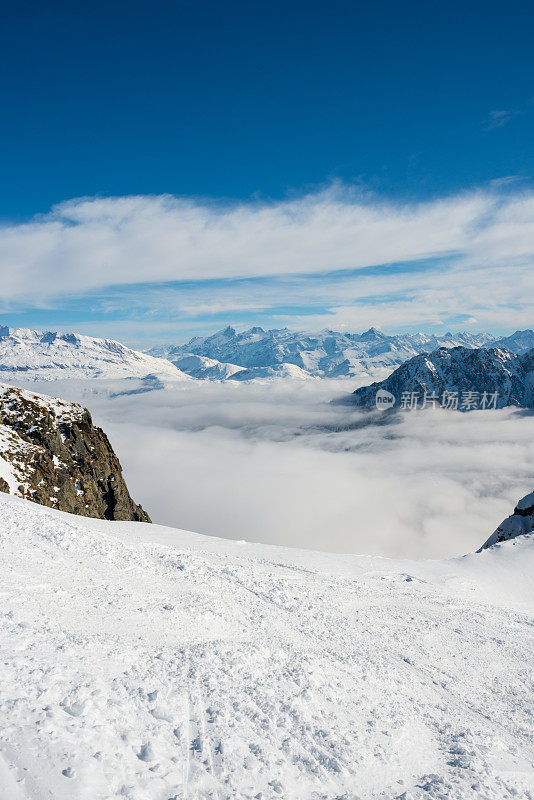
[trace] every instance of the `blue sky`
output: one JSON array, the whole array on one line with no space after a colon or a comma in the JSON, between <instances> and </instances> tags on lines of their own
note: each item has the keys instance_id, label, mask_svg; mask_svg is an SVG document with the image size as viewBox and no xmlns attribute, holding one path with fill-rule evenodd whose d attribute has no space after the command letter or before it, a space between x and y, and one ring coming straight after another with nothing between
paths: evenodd
<instances>
[{"instance_id":1,"label":"blue sky","mask_svg":"<svg viewBox=\"0 0 534 800\"><path fill-rule=\"evenodd\" d=\"M504 332L531 321L532 264L527 243L517 250L513 230L525 243L531 235L534 162L533 7L528 3L392 2L139 2L74 5L64 2L12 4L4 9L0 45L2 124L0 128L0 275L4 289L2 319L6 324L72 328L147 344L213 330L227 323L325 327L378 325L386 329L441 329L465 324ZM143 198L125 222L122 199L132 195ZM404 217L414 245L408 248L399 231L398 219ZM181 199L171 216L159 195ZM365 236L366 217L375 225L376 247ZM445 204L453 221L439 218L438 204ZM73 206L53 208L76 198L93 198ZM106 249L119 228L125 239ZM313 249L304 248L299 233L313 240ZM254 251L254 239L266 257L262 260ZM383 248L381 238L390 236L392 248ZM115 198L103 211L102 198ZM140 225L144 234L132 249ZM221 218L232 230L221 233ZM80 233L74 247L71 228ZM438 226L451 229L441 238Z\"/></svg>"}]
</instances>

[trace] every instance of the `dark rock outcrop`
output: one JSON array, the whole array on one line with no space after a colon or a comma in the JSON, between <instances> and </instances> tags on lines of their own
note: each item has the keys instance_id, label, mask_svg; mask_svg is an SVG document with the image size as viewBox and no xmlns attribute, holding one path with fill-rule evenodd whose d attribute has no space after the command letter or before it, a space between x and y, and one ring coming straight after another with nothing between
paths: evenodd
<instances>
[{"instance_id":1,"label":"dark rock outcrop","mask_svg":"<svg viewBox=\"0 0 534 800\"><path fill-rule=\"evenodd\" d=\"M32 393L14 387L0 386L0 460L1 464L0 491L6 491L37 503L74 514L111 520L128 520L150 522L148 514L132 500L123 477L120 463L103 431L94 425L88 411L79 405Z\"/></svg>"},{"instance_id":2,"label":"dark rock outcrop","mask_svg":"<svg viewBox=\"0 0 534 800\"><path fill-rule=\"evenodd\" d=\"M503 521L480 549L479 552L492 546L526 534L530 534L534 533L534 491L521 499L514 510L514 513Z\"/></svg>"}]
</instances>

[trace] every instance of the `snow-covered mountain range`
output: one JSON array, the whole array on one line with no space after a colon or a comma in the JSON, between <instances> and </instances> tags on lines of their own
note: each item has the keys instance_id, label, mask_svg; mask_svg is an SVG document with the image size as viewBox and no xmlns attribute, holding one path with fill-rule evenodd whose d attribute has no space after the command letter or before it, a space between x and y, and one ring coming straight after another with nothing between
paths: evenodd
<instances>
[{"instance_id":1,"label":"snow-covered mountain range","mask_svg":"<svg viewBox=\"0 0 534 800\"><path fill-rule=\"evenodd\" d=\"M388 402L388 394L394 398L393 408L435 408L439 406L466 411L510 406L534 407L534 349L520 356L502 348L495 347L474 349L456 347L451 349L441 348L433 353L416 356L400 366L386 379L358 389L350 396L354 405L375 409L377 393Z\"/></svg>"},{"instance_id":2,"label":"snow-covered mountain range","mask_svg":"<svg viewBox=\"0 0 534 800\"><path fill-rule=\"evenodd\" d=\"M99 379L105 378L142 377L149 375L157 375L173 380L189 380L188 376L167 360L133 350L114 340L97 338L71 333L46 332L20 328L0 327L0 378L5 382L17 382L17 379L46 381L64 378Z\"/></svg>"},{"instance_id":3,"label":"snow-covered mountain range","mask_svg":"<svg viewBox=\"0 0 534 800\"><path fill-rule=\"evenodd\" d=\"M5 382L30 381L47 381L70 378L115 380L124 378L153 379L148 388L161 385L160 381L185 381L191 379L225 381L247 381L276 379L303 380L310 378L377 378L417 355L434 351L439 347L453 348L459 346L470 348L489 347L495 340L489 333L446 333L440 336L419 334L386 335L374 327L360 334L324 330L316 334L275 329L266 331L257 326L238 334L231 326L210 336L194 338L185 344L152 347L148 352L136 351L114 340L95 338L79 334L0 327L0 376ZM519 331L495 344L521 354L534 347L534 331Z\"/></svg>"},{"instance_id":4,"label":"snow-covered mountain range","mask_svg":"<svg viewBox=\"0 0 534 800\"><path fill-rule=\"evenodd\" d=\"M73 516L0 494L0 571L2 575L0 650L0 796L6 800L108 800L121 797L127 800L258 800L401 800L528 800L534 790L532 650L534 536L520 536L479 553L443 561L414 561L308 552L212 538L143 523L109 522Z\"/></svg>"},{"instance_id":5,"label":"snow-covered mountain range","mask_svg":"<svg viewBox=\"0 0 534 800\"><path fill-rule=\"evenodd\" d=\"M192 338L187 344L153 347L148 352L153 355L165 357L196 378L215 378L224 373L225 378L242 380L277 376L282 365L292 365L300 370L296 373L286 367L284 375L301 378L308 376L326 378L358 377L376 374L378 369L392 369L415 355L442 347L483 347L495 338L488 333L446 333L441 336L418 334L387 335L374 327L363 333L346 333L327 330L316 333L297 332L286 329L265 330L258 326L239 333L231 326L212 335ZM186 359L192 355L209 360L204 367L199 361L192 362L192 372ZM242 367L250 371L247 377L241 373Z\"/></svg>"}]
</instances>

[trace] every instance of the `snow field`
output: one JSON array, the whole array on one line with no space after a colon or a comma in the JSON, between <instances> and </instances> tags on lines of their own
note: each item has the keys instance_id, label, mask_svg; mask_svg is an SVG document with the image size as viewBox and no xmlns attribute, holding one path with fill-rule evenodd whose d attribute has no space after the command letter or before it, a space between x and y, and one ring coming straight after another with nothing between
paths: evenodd
<instances>
[{"instance_id":1,"label":"snow field","mask_svg":"<svg viewBox=\"0 0 534 800\"><path fill-rule=\"evenodd\" d=\"M402 562L370 557L338 556L220 540L139 523L109 523L78 518L9 497L0 497L1 581L0 596L0 797L4 800L186 800L215 799L364 800L534 797L533 752L533 536L523 537L480 554L442 562Z\"/></svg>"}]
</instances>

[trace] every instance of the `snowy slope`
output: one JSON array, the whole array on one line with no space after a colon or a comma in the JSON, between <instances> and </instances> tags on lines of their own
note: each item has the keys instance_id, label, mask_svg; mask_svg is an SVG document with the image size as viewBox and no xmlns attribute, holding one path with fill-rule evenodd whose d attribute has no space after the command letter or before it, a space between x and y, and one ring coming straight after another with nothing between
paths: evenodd
<instances>
[{"instance_id":1,"label":"snowy slope","mask_svg":"<svg viewBox=\"0 0 534 800\"><path fill-rule=\"evenodd\" d=\"M244 367L235 364L219 362L215 359L205 357L193 354L185 354L172 359L172 363L181 370L194 378L205 380L225 380L234 376L238 373L244 371Z\"/></svg>"},{"instance_id":2,"label":"snowy slope","mask_svg":"<svg viewBox=\"0 0 534 800\"><path fill-rule=\"evenodd\" d=\"M485 348L475 349L458 347L453 349L441 348L433 353L416 356L400 366L387 379L355 390L350 399L358 406L374 408L377 391L384 390L395 397L397 408L402 407L402 397L413 394L420 408L425 402L425 397L432 397L430 408L446 402L446 395L456 394L455 407L463 411L475 410L490 402L491 396L495 394L494 407L501 408L509 406L534 407L534 350L519 356L507 350L498 348Z\"/></svg>"},{"instance_id":3,"label":"snowy slope","mask_svg":"<svg viewBox=\"0 0 534 800\"><path fill-rule=\"evenodd\" d=\"M221 381L225 380L240 381L260 381L283 378L302 380L311 379L310 373L293 364L277 363L271 366L261 366L248 368L227 362L222 362L203 356L192 354L185 354L176 358L172 355L169 356L173 364L193 378L201 380L214 380Z\"/></svg>"},{"instance_id":4,"label":"snowy slope","mask_svg":"<svg viewBox=\"0 0 534 800\"><path fill-rule=\"evenodd\" d=\"M477 554L442 562L403 562L371 557L338 556L226 541L139 523L109 523L74 517L8 497L0 497L2 594L0 644L0 796L4 800L170 800L275 800L391 800L530 799L534 790L532 740L533 699L532 648L534 537L524 536Z\"/></svg>"},{"instance_id":5,"label":"snowy slope","mask_svg":"<svg viewBox=\"0 0 534 800\"><path fill-rule=\"evenodd\" d=\"M0 327L0 375L3 382L15 382L19 379L44 381L65 378L108 378L143 377L150 374L174 380L188 380L187 376L167 360L154 357L128 348L118 342L107 339L99 339L72 333L43 332L28 329Z\"/></svg>"},{"instance_id":6,"label":"snowy slope","mask_svg":"<svg viewBox=\"0 0 534 800\"><path fill-rule=\"evenodd\" d=\"M192 354L251 369L272 367L282 364L293 364L313 376L337 378L370 375L378 369L395 367L417 354L432 351L442 346L481 347L493 339L489 334L447 333L440 336L422 334L389 336L374 327L360 334L326 330L316 333L297 332L286 329L265 330L257 326L240 333L230 326L210 336L194 338L182 345L156 347L149 350L151 354L168 358L174 362L182 356ZM204 377L196 372L195 377Z\"/></svg>"},{"instance_id":7,"label":"snowy slope","mask_svg":"<svg viewBox=\"0 0 534 800\"><path fill-rule=\"evenodd\" d=\"M314 376L305 370L291 363L281 363L270 366L245 368L231 376L231 380L242 381L259 381L283 378L291 380L307 380L314 379Z\"/></svg>"}]
</instances>

